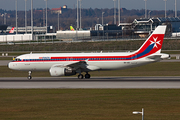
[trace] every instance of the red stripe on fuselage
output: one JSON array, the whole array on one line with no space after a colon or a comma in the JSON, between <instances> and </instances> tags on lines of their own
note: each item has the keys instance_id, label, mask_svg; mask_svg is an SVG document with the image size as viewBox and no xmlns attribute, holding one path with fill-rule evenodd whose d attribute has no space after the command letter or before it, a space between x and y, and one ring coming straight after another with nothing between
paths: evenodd
<instances>
[{"instance_id":1,"label":"red stripe on fuselage","mask_svg":"<svg viewBox=\"0 0 180 120\"><path fill-rule=\"evenodd\" d=\"M86 61L84 60L93 61L127 61L139 59L155 53L161 49L162 47L164 36L164 34L153 34L143 45L136 53L130 55L124 56L74 56L58 57L52 57L49 59L26 59L19 61L13 61L16 62L45 62L62 61ZM138 58L134 57L140 54L145 51L148 47L149 46L153 43L151 42L157 42L160 43L155 45L158 45L151 50L151 51L146 54L142 55L144 56L139 56ZM42 56L38 57L41 58L41 57ZM155 40L156 38L156 41Z\"/></svg>"}]
</instances>

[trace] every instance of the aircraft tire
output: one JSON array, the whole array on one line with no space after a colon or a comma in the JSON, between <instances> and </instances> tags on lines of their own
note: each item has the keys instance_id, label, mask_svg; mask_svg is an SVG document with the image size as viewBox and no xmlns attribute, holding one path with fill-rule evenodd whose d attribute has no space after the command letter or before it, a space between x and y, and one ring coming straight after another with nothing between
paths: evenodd
<instances>
[{"instance_id":1,"label":"aircraft tire","mask_svg":"<svg viewBox=\"0 0 180 120\"><path fill-rule=\"evenodd\" d=\"M78 77L79 79L83 79L85 77L81 74L79 74Z\"/></svg>"},{"instance_id":2,"label":"aircraft tire","mask_svg":"<svg viewBox=\"0 0 180 120\"><path fill-rule=\"evenodd\" d=\"M88 79L91 77L90 74L85 74L85 78Z\"/></svg>"},{"instance_id":3,"label":"aircraft tire","mask_svg":"<svg viewBox=\"0 0 180 120\"><path fill-rule=\"evenodd\" d=\"M29 76L27 77L29 81L30 80L32 79L32 76Z\"/></svg>"}]
</instances>

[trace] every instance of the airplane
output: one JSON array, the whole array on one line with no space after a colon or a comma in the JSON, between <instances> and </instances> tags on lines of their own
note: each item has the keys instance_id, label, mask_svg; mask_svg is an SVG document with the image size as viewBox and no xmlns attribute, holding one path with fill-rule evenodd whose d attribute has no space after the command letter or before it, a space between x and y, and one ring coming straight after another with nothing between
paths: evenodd
<instances>
[{"instance_id":1,"label":"airplane","mask_svg":"<svg viewBox=\"0 0 180 120\"><path fill-rule=\"evenodd\" d=\"M79 74L78 77L79 79L83 79L84 77L82 73L85 72L85 78L88 79L91 77L89 73L91 71L112 70L125 69L139 66L159 61L170 57L170 55L168 54L161 53L161 50L165 33L166 29L166 25L161 25L163 26L158 26L154 31L139 49L133 52L114 52L106 53L102 52L98 53L37 53L35 54L33 53L21 55L17 57L11 62L8 65L9 68L14 70L29 71L29 73L28 80L32 79L31 75L32 71L49 71L50 75L54 77L67 76L69 76Z\"/></svg>"},{"instance_id":2,"label":"airplane","mask_svg":"<svg viewBox=\"0 0 180 120\"><path fill-rule=\"evenodd\" d=\"M74 26L70 26L70 30L73 31L74 31L76 30L72 27Z\"/></svg>"},{"instance_id":3,"label":"airplane","mask_svg":"<svg viewBox=\"0 0 180 120\"><path fill-rule=\"evenodd\" d=\"M8 32L10 33L14 33L14 27L12 27L12 29Z\"/></svg>"}]
</instances>

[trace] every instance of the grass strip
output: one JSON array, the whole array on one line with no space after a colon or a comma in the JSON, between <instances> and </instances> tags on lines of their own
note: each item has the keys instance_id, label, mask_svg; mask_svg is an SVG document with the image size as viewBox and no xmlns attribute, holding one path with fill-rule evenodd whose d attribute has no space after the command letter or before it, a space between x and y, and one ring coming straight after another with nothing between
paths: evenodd
<instances>
[{"instance_id":1,"label":"grass strip","mask_svg":"<svg viewBox=\"0 0 180 120\"><path fill-rule=\"evenodd\" d=\"M36 44L32 44L34 43L28 44L24 44L6 45L1 45L0 50L0 51L4 52L9 51L15 52L16 51L37 51L117 51L121 50L122 51L136 50L145 42L145 38L144 40L127 40L123 41L123 40L118 41L114 41L88 42L84 42L66 43L52 43L40 44L42 43ZM180 40L169 40L165 39L163 43L162 50L179 50L180 48Z\"/></svg>"},{"instance_id":2,"label":"grass strip","mask_svg":"<svg viewBox=\"0 0 180 120\"><path fill-rule=\"evenodd\" d=\"M12 90L4 89L0 89L0 119L3 120L45 120L43 119L52 120L120 120L137 120L141 119L141 115L133 115L132 112L135 111L141 111L141 107L145 109L145 118L143 119L150 120L180 120L180 89L32 89L34 90L27 89L23 90L19 89Z\"/></svg>"}]
</instances>

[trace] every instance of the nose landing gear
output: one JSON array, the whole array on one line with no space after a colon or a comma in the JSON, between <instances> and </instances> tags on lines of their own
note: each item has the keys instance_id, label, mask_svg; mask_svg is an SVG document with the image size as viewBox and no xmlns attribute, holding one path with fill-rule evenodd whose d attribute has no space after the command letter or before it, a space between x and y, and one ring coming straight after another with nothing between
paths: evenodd
<instances>
[{"instance_id":1,"label":"nose landing gear","mask_svg":"<svg viewBox=\"0 0 180 120\"><path fill-rule=\"evenodd\" d=\"M27 72L29 73L29 77L28 75L27 79L30 80L32 79L31 73L32 75L32 71Z\"/></svg>"}]
</instances>

